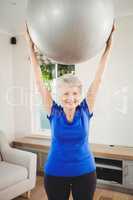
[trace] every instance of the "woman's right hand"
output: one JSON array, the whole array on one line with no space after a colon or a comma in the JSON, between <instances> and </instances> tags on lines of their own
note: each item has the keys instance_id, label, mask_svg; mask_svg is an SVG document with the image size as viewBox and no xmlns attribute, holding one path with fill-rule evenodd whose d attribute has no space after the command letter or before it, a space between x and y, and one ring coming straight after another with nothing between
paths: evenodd
<instances>
[{"instance_id":1,"label":"woman's right hand","mask_svg":"<svg viewBox=\"0 0 133 200\"><path fill-rule=\"evenodd\" d=\"M116 27L115 22L114 22L110 35L106 43L106 45L105 52L111 49L112 45L112 41L114 32L116 29Z\"/></svg>"},{"instance_id":2,"label":"woman's right hand","mask_svg":"<svg viewBox=\"0 0 133 200\"><path fill-rule=\"evenodd\" d=\"M28 27L26 23L25 24L25 29L26 27L25 36L26 40L28 45L30 49L30 50L34 51L34 44L29 33Z\"/></svg>"}]
</instances>

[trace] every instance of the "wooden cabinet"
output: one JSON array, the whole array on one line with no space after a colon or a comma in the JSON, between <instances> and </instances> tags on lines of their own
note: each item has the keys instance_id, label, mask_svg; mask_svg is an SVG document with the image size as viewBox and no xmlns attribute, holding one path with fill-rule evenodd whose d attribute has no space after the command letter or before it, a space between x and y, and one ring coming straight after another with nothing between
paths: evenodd
<instances>
[{"instance_id":1,"label":"wooden cabinet","mask_svg":"<svg viewBox=\"0 0 133 200\"><path fill-rule=\"evenodd\" d=\"M133 161L118 159L113 159L106 157L95 157L96 166L97 174L97 181L99 185L108 188L106 187L113 189L121 191L122 191L124 188L126 192L126 188L127 189L131 190L131 194L133 190Z\"/></svg>"},{"instance_id":2,"label":"wooden cabinet","mask_svg":"<svg viewBox=\"0 0 133 200\"><path fill-rule=\"evenodd\" d=\"M121 160L113 159L105 157L95 157L96 167L97 175L97 179L99 183L101 183L113 185L122 185L123 183L123 161Z\"/></svg>"},{"instance_id":3,"label":"wooden cabinet","mask_svg":"<svg viewBox=\"0 0 133 200\"><path fill-rule=\"evenodd\" d=\"M123 186L126 188L131 188L133 191L133 161L125 160L123 162Z\"/></svg>"}]
</instances>

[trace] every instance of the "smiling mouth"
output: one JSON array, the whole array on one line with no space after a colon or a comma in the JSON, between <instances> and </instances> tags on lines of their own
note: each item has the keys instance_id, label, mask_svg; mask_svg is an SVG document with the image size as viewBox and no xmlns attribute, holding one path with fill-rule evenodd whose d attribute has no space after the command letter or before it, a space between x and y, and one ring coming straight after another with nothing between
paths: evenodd
<instances>
[{"instance_id":1,"label":"smiling mouth","mask_svg":"<svg viewBox=\"0 0 133 200\"><path fill-rule=\"evenodd\" d=\"M75 101L74 103L66 103L67 105L74 106L76 105Z\"/></svg>"}]
</instances>

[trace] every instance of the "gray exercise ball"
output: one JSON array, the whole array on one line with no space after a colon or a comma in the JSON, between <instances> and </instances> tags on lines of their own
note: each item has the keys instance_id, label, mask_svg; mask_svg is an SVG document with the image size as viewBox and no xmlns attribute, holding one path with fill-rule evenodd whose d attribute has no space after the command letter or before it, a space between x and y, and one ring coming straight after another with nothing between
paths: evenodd
<instances>
[{"instance_id":1,"label":"gray exercise ball","mask_svg":"<svg viewBox=\"0 0 133 200\"><path fill-rule=\"evenodd\" d=\"M113 24L114 18L114 12L112 0L29 0L27 10L27 23L31 37L36 46L41 50L43 54L54 61L58 63L65 64L75 64L83 62L87 60L97 54L104 46L111 32Z\"/></svg>"}]
</instances>

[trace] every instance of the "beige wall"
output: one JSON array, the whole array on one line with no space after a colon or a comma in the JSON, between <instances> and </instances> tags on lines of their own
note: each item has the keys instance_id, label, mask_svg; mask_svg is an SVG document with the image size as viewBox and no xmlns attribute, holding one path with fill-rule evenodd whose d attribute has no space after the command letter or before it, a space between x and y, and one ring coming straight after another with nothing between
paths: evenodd
<instances>
[{"instance_id":1,"label":"beige wall","mask_svg":"<svg viewBox=\"0 0 133 200\"><path fill-rule=\"evenodd\" d=\"M13 137L14 129L14 111L12 107L8 105L7 100L7 90L11 87L13 83L13 79L12 68L13 68L12 63L12 48L10 44L9 43L9 36L4 34L0 34L0 129L8 134L10 139Z\"/></svg>"},{"instance_id":2,"label":"beige wall","mask_svg":"<svg viewBox=\"0 0 133 200\"><path fill-rule=\"evenodd\" d=\"M14 89L12 90L14 105L14 131L15 137L21 137L30 133L31 133L31 109L30 105L31 85L31 68L30 64L28 60L28 51L26 42L24 37L22 36L18 36L17 38L18 42L17 45L13 45L12 53L13 67L13 81Z\"/></svg>"},{"instance_id":3,"label":"beige wall","mask_svg":"<svg viewBox=\"0 0 133 200\"><path fill-rule=\"evenodd\" d=\"M114 36L114 40L112 52L110 56L106 70L105 69L103 80L96 100L94 112L94 117L91 123L90 137L90 141L95 143L116 144L128 145L133 146L133 134L132 120L133 106L132 102L133 98L133 54L132 55L133 49L133 16L125 17L116 20L117 29ZM83 80L85 92L93 79L99 59L99 55L85 63L78 65L76 69L79 77Z\"/></svg>"},{"instance_id":4,"label":"beige wall","mask_svg":"<svg viewBox=\"0 0 133 200\"><path fill-rule=\"evenodd\" d=\"M15 137L20 137L25 135L29 133L31 133L31 110L29 100L30 102L30 94L31 88L30 90L31 76L31 67L28 61L28 52L26 44L24 37L20 36L17 37L17 44L15 45L11 45L10 42L10 36L6 34L0 34L0 78L1 82L0 89L0 130L4 131L10 137L8 138L13 139Z\"/></svg>"}]
</instances>

